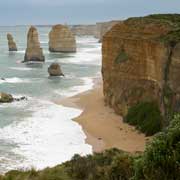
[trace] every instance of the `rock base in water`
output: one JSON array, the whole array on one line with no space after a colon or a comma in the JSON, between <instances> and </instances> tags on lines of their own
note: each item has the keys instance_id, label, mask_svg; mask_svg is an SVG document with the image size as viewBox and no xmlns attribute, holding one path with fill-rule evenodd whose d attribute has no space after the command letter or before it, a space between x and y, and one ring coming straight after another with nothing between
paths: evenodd
<instances>
[{"instance_id":1,"label":"rock base in water","mask_svg":"<svg viewBox=\"0 0 180 180\"><path fill-rule=\"evenodd\" d=\"M68 53L72 52L76 52L76 42L75 37L71 31L67 26L61 25L54 25L50 33L49 34L49 51L52 52L64 52L64 53L68 52Z\"/></svg>"},{"instance_id":2,"label":"rock base in water","mask_svg":"<svg viewBox=\"0 0 180 180\"><path fill-rule=\"evenodd\" d=\"M27 47L24 59L23 63L24 62L32 61L35 62L43 62L45 61L45 57L44 57L42 48L40 47L40 43L39 41L37 29L33 26L31 26L28 33L27 40Z\"/></svg>"},{"instance_id":3,"label":"rock base in water","mask_svg":"<svg viewBox=\"0 0 180 180\"><path fill-rule=\"evenodd\" d=\"M0 103L9 103L14 101L12 100L14 100L12 95L8 94L2 92L1 94L0 92Z\"/></svg>"},{"instance_id":4,"label":"rock base in water","mask_svg":"<svg viewBox=\"0 0 180 180\"><path fill-rule=\"evenodd\" d=\"M12 35L8 33L7 36L8 43L9 51L17 51L17 47L15 41L14 43L13 36Z\"/></svg>"},{"instance_id":5,"label":"rock base in water","mask_svg":"<svg viewBox=\"0 0 180 180\"><path fill-rule=\"evenodd\" d=\"M0 92L0 103L10 103L14 101L19 101L26 100L28 99L24 96L19 98L14 98L11 94L3 93L5 92Z\"/></svg>"},{"instance_id":6,"label":"rock base in water","mask_svg":"<svg viewBox=\"0 0 180 180\"><path fill-rule=\"evenodd\" d=\"M48 72L50 76L64 76L64 74L62 72L60 65L57 63L52 63L48 69Z\"/></svg>"}]
</instances>

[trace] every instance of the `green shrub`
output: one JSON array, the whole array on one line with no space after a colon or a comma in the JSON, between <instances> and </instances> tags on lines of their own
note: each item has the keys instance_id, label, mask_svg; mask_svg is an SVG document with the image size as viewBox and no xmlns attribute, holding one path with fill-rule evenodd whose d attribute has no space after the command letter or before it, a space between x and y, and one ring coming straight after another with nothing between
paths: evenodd
<instances>
[{"instance_id":1,"label":"green shrub","mask_svg":"<svg viewBox=\"0 0 180 180\"><path fill-rule=\"evenodd\" d=\"M117 149L113 149L107 150L101 153L97 153L83 157L76 155L69 161L61 165L57 166L53 168L47 168L41 171L37 171L33 170L29 171L11 171L4 176L0 178L2 180L180 180L180 115L176 115L171 121L169 127L162 132L157 134L153 139L146 147L145 153L134 155L130 155L124 152Z\"/></svg>"},{"instance_id":2,"label":"green shrub","mask_svg":"<svg viewBox=\"0 0 180 180\"><path fill-rule=\"evenodd\" d=\"M118 64L122 62L124 62L128 60L128 56L126 52L123 50L121 50L121 51L116 59L115 58L115 63Z\"/></svg>"},{"instance_id":3,"label":"green shrub","mask_svg":"<svg viewBox=\"0 0 180 180\"><path fill-rule=\"evenodd\" d=\"M125 122L126 122L137 127L137 129L138 129L147 135L152 135L158 132L162 129L162 118L161 113L158 106L155 102L141 102L129 108L127 116L125 118Z\"/></svg>"},{"instance_id":4,"label":"green shrub","mask_svg":"<svg viewBox=\"0 0 180 180\"><path fill-rule=\"evenodd\" d=\"M126 153L122 151L116 149L112 149L106 151L102 153L96 153L93 155L89 155L85 157L82 157L78 155L74 156L74 157L71 161L67 162L65 166L69 176L74 180L128 180L132 177L133 173L133 162L132 164L133 159Z\"/></svg>"},{"instance_id":5,"label":"green shrub","mask_svg":"<svg viewBox=\"0 0 180 180\"><path fill-rule=\"evenodd\" d=\"M162 132L155 136L151 143L147 146L143 156L135 161L135 175L134 180L180 180L180 115L176 115L170 124L170 126L163 132Z\"/></svg>"}]
</instances>

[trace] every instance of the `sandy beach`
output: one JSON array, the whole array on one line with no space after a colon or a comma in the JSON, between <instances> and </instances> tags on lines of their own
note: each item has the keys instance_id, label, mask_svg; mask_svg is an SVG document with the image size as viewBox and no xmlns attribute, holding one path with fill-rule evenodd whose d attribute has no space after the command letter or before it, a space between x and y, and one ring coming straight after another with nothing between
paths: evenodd
<instances>
[{"instance_id":1,"label":"sandy beach","mask_svg":"<svg viewBox=\"0 0 180 180\"><path fill-rule=\"evenodd\" d=\"M99 152L114 147L132 153L140 151L144 151L145 147L145 144L148 139L143 134L139 132L133 127L123 122L122 118L114 113L113 109L109 108L110 107L105 106L103 98L102 81L101 79L96 79L95 82L94 88L91 90L70 98L62 100L57 103L67 106L72 107L79 108L83 110L82 114L74 120L78 122L82 127L87 137L86 142L92 146L94 152Z\"/></svg>"}]
</instances>

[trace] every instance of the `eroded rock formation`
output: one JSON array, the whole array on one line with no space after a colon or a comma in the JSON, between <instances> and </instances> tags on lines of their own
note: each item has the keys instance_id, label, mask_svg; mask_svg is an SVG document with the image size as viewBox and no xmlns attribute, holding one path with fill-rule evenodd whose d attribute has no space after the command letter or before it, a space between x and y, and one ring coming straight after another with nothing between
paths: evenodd
<instances>
[{"instance_id":1,"label":"eroded rock formation","mask_svg":"<svg viewBox=\"0 0 180 180\"><path fill-rule=\"evenodd\" d=\"M131 18L121 23L116 24L103 38L103 45L102 49L103 57L102 69L104 90L105 102L113 108L119 114L125 116L130 106L142 101L155 101L158 103L163 115L167 116L171 108L175 109L179 112L180 108L180 30L177 29L180 27L180 15L153 15L143 18Z\"/></svg>"},{"instance_id":2,"label":"eroded rock formation","mask_svg":"<svg viewBox=\"0 0 180 180\"><path fill-rule=\"evenodd\" d=\"M48 71L49 75L52 76L64 76L64 74L62 72L60 65L57 63L53 63L49 66Z\"/></svg>"},{"instance_id":3,"label":"eroded rock formation","mask_svg":"<svg viewBox=\"0 0 180 180\"><path fill-rule=\"evenodd\" d=\"M8 32L7 37L8 43L9 51L17 51L17 47L12 35L9 33Z\"/></svg>"},{"instance_id":4,"label":"eroded rock formation","mask_svg":"<svg viewBox=\"0 0 180 180\"><path fill-rule=\"evenodd\" d=\"M75 37L71 31L67 26L63 25L55 25L54 27L53 25L51 32L49 34L49 51L52 52L76 52L76 42Z\"/></svg>"},{"instance_id":5,"label":"eroded rock formation","mask_svg":"<svg viewBox=\"0 0 180 180\"><path fill-rule=\"evenodd\" d=\"M31 61L38 61L42 62L45 61L45 56L44 58L42 47L41 49L39 40L38 36L38 32L37 29L33 26L31 26L28 32L27 39L27 47L24 59L24 62Z\"/></svg>"}]
</instances>

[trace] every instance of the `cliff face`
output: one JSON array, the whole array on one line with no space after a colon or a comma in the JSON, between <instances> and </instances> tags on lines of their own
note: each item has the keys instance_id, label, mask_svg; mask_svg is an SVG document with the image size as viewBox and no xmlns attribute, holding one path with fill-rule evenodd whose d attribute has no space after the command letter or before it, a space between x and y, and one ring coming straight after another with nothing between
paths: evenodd
<instances>
[{"instance_id":1,"label":"cliff face","mask_svg":"<svg viewBox=\"0 0 180 180\"><path fill-rule=\"evenodd\" d=\"M17 51L17 48L16 43L15 43L12 35L8 33L7 36L8 43L9 51Z\"/></svg>"},{"instance_id":2,"label":"cliff face","mask_svg":"<svg viewBox=\"0 0 180 180\"><path fill-rule=\"evenodd\" d=\"M42 48L40 47L40 43L39 41L37 29L35 27L31 26L28 32L27 39L27 46L25 55L24 60L24 62L29 61L44 61L45 59L44 57Z\"/></svg>"},{"instance_id":3,"label":"cliff face","mask_svg":"<svg viewBox=\"0 0 180 180\"><path fill-rule=\"evenodd\" d=\"M87 35L88 36L94 36L96 33L96 25L74 25L71 29L71 30L74 35L83 36Z\"/></svg>"},{"instance_id":4,"label":"cliff face","mask_svg":"<svg viewBox=\"0 0 180 180\"><path fill-rule=\"evenodd\" d=\"M54 25L50 33L49 34L49 50L52 52L76 52L76 42L75 37L71 31L67 26L61 25Z\"/></svg>"},{"instance_id":5,"label":"cliff face","mask_svg":"<svg viewBox=\"0 0 180 180\"><path fill-rule=\"evenodd\" d=\"M102 46L103 62L102 68L105 102L112 107L119 114L125 116L130 106L142 101L156 101L158 104L163 114L166 115L169 107L173 107L173 109L180 110L180 56L180 34L176 23L170 19L176 19L168 16L164 19L155 16L151 16L142 18L133 18L117 24L107 33L105 35L103 39L103 48ZM180 19L180 15L176 15L179 21Z\"/></svg>"}]
</instances>

